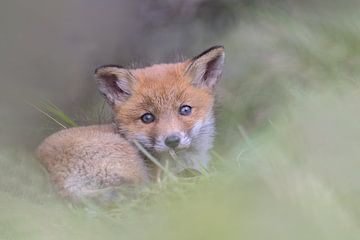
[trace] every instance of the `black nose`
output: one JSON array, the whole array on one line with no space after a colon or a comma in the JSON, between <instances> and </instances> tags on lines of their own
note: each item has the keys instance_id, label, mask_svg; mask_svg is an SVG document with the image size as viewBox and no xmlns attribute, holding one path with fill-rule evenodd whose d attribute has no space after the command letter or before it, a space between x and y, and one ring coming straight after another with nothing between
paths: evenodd
<instances>
[{"instance_id":1,"label":"black nose","mask_svg":"<svg viewBox=\"0 0 360 240\"><path fill-rule=\"evenodd\" d=\"M165 142L166 146L170 147L171 148L175 148L179 145L180 141L180 137L179 136L174 134L175 135L171 135L167 137L166 136Z\"/></svg>"}]
</instances>

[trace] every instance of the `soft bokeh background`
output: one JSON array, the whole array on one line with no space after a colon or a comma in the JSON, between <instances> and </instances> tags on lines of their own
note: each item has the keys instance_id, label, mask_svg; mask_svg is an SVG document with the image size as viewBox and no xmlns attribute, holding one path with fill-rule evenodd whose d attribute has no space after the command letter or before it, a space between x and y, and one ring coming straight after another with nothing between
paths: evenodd
<instances>
[{"instance_id":1,"label":"soft bokeh background","mask_svg":"<svg viewBox=\"0 0 360 240\"><path fill-rule=\"evenodd\" d=\"M42 0L24 1L14 0L0 3L0 194L0 239L258 239L358 239L360 235L360 178L358 172L360 168L360 90L359 86L360 64L360 18L358 12L360 5L358 1L242 0L125 1L105 0L48 1ZM134 191L131 198L120 200L108 207L91 203L75 204L61 200L54 193L47 176L32 154L34 148L45 136L62 128L34 107L38 106L66 125L72 125L68 118L80 125L107 122L111 116L97 92L92 76L95 66L112 63L130 67L146 66L151 63L175 61L194 56L214 44L225 45L227 57L224 77L218 89L217 136L211 173L194 179L180 179L176 182L167 181Z\"/></svg>"}]
</instances>

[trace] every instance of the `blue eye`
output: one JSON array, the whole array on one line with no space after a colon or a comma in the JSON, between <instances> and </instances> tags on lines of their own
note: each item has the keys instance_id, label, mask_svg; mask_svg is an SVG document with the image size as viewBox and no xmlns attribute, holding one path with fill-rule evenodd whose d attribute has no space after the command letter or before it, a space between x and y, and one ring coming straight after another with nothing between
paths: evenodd
<instances>
[{"instance_id":1,"label":"blue eye","mask_svg":"<svg viewBox=\"0 0 360 240\"><path fill-rule=\"evenodd\" d=\"M187 105L184 105L180 107L179 112L180 115L186 116L190 115L192 111L192 107L191 107Z\"/></svg>"},{"instance_id":2,"label":"blue eye","mask_svg":"<svg viewBox=\"0 0 360 240\"><path fill-rule=\"evenodd\" d=\"M146 124L153 122L155 120L155 116L153 114L149 113L146 113L141 116L141 121Z\"/></svg>"}]
</instances>

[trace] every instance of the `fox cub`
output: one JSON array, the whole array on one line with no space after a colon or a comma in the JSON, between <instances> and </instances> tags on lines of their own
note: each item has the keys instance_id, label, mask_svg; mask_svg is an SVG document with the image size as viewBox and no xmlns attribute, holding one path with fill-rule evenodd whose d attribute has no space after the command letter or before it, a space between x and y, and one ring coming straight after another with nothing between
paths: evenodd
<instances>
[{"instance_id":1,"label":"fox cub","mask_svg":"<svg viewBox=\"0 0 360 240\"><path fill-rule=\"evenodd\" d=\"M170 169L174 172L179 172L186 166L195 169L206 168L209 160L208 151L212 146L215 129L213 109L214 101L214 87L221 77L225 55L223 46L215 46L195 57L180 63L166 64L159 64L144 68L134 69L127 69L114 65L108 65L100 67L95 70L95 76L100 91L112 108L114 113L114 124L71 128L56 133L44 140L37 150L36 154L49 173L50 177L59 191L61 195L69 197L82 197L90 195L99 190L125 185L144 184L152 178L152 172L148 166L146 159L134 144L135 140L160 161L169 158L169 151L176 154L177 160Z\"/></svg>"}]
</instances>

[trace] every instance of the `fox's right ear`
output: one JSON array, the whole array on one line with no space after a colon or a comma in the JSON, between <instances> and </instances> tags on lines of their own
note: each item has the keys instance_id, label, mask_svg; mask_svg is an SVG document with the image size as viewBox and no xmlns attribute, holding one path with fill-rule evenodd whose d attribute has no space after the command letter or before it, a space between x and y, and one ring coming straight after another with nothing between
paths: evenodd
<instances>
[{"instance_id":1,"label":"fox's right ear","mask_svg":"<svg viewBox=\"0 0 360 240\"><path fill-rule=\"evenodd\" d=\"M192 84L198 87L204 87L208 88L213 89L214 87L220 79L222 74L224 64L225 54L223 46L214 46L205 51L199 55L190 60L190 64L187 68L186 73L192 80Z\"/></svg>"},{"instance_id":2,"label":"fox's right ear","mask_svg":"<svg viewBox=\"0 0 360 240\"><path fill-rule=\"evenodd\" d=\"M130 71L126 69L116 65L107 65L96 68L95 73L95 78L97 82L99 91L104 95L107 101L110 105L114 105L117 103L122 102L128 99L131 95L131 86L134 80L134 78Z\"/></svg>"}]
</instances>

